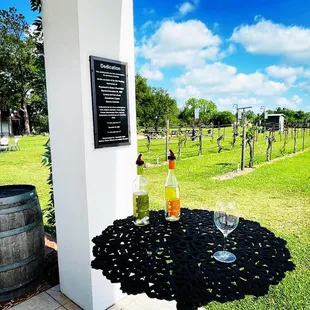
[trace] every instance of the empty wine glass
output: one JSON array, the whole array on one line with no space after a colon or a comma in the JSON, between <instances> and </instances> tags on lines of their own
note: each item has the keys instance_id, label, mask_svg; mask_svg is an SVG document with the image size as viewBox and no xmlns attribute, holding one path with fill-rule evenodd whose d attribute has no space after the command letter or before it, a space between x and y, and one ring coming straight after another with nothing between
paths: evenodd
<instances>
[{"instance_id":1,"label":"empty wine glass","mask_svg":"<svg viewBox=\"0 0 310 310\"><path fill-rule=\"evenodd\" d=\"M226 263L231 263L235 261L237 257L233 253L226 251L226 239L229 234L238 226L239 218L237 211L236 204L235 202L228 202L218 201L216 206L216 210L214 213L214 222L218 229L223 233L224 239L224 245L222 251L218 251L213 255L215 259L221 262Z\"/></svg>"}]
</instances>

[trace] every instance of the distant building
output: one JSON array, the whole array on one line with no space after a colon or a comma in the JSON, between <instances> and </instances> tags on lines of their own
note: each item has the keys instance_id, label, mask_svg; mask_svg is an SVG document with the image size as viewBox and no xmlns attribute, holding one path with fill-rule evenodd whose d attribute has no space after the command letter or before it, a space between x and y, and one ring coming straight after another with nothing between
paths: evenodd
<instances>
[{"instance_id":1,"label":"distant building","mask_svg":"<svg viewBox=\"0 0 310 310\"><path fill-rule=\"evenodd\" d=\"M284 130L284 121L285 115L283 114L268 114L268 116L266 120L266 127L269 129L273 129L273 128L278 131L283 132Z\"/></svg>"},{"instance_id":2,"label":"distant building","mask_svg":"<svg viewBox=\"0 0 310 310\"><path fill-rule=\"evenodd\" d=\"M21 118L19 114L17 113L11 113L10 110L0 110L0 138L1 136L5 136L20 135L21 133Z\"/></svg>"}]
</instances>

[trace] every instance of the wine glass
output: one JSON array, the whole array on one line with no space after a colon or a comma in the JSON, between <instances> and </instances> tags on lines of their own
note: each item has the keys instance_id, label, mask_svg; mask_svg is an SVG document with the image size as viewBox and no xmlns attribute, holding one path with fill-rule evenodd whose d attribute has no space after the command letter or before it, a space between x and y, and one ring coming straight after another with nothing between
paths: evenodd
<instances>
[{"instance_id":1,"label":"wine glass","mask_svg":"<svg viewBox=\"0 0 310 310\"><path fill-rule=\"evenodd\" d=\"M235 202L229 202L217 201L216 211L214 213L214 222L218 229L223 233L224 239L224 243L223 250L215 252L213 256L217 260L224 263L231 263L235 261L237 257L233 253L226 251L226 239L229 234L238 226L239 218L237 211L236 204Z\"/></svg>"}]
</instances>

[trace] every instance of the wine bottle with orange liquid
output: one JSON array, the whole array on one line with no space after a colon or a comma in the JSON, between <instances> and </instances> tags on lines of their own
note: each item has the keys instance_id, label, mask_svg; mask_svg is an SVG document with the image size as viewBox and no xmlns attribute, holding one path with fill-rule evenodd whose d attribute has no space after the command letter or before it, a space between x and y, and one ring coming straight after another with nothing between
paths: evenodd
<instances>
[{"instance_id":1,"label":"wine bottle with orange liquid","mask_svg":"<svg viewBox=\"0 0 310 310\"><path fill-rule=\"evenodd\" d=\"M165 185L165 216L166 220L171 221L178 221L180 218L181 209L180 208L180 191L178 182L175 173L176 162L176 158L172 150L169 150L170 154L168 157L168 174Z\"/></svg>"}]
</instances>

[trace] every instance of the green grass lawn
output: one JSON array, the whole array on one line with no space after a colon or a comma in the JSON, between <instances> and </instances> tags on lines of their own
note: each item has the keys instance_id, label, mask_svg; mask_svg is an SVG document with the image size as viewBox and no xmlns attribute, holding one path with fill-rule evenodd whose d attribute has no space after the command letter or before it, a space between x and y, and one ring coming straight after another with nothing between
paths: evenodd
<instances>
[{"instance_id":1,"label":"green grass lawn","mask_svg":"<svg viewBox=\"0 0 310 310\"><path fill-rule=\"evenodd\" d=\"M48 168L41 166L41 157L44 153L44 144L47 142L48 138L43 136L32 136L28 137L21 137L19 142L20 150L18 151L0 152L0 185L17 184L30 184L36 186L42 209L46 206L49 198L48 193L49 189L46 183L46 181L48 174ZM13 138L11 138L9 143L13 144Z\"/></svg>"},{"instance_id":2,"label":"green grass lawn","mask_svg":"<svg viewBox=\"0 0 310 310\"><path fill-rule=\"evenodd\" d=\"M269 310L278 309L288 310L299 309L310 309L310 257L309 253L310 249L310 149L293 156L291 155L284 159L257 166L251 173L227 180L221 181L210 178L236 168L235 162L231 159L238 156L239 151L234 152L211 153L198 157L187 158L178 161L176 173L180 183L181 193L181 202L183 207L213 209L218 198L224 197L231 198L239 202L241 217L257 221L263 226L271 230L279 237L285 239L296 267L293 272L288 272L278 286L272 286L268 295L264 297L256 298L249 296L243 300L224 304L212 303L205 308L214 310L219 309ZM1 171L0 184L32 184L36 186L42 208L46 206L48 199L48 188L45 183L48 173L47 168L41 166L41 156L44 152L43 144L47 141L47 137L23 137L20 142L21 150L16 152L0 153L0 163ZM167 170L166 164L145 169L145 175L149 182L151 209L163 209L163 191Z\"/></svg>"}]
</instances>

